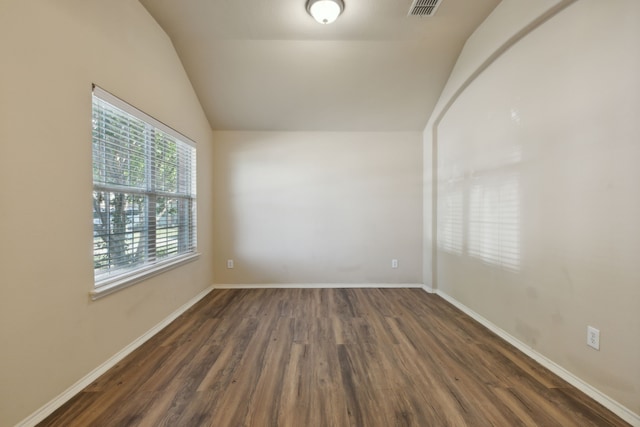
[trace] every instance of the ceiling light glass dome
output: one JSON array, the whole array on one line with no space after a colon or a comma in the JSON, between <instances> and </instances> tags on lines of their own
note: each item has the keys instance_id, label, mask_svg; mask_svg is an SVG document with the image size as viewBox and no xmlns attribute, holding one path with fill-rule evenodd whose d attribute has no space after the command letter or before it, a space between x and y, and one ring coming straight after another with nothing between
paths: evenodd
<instances>
[{"instance_id":1,"label":"ceiling light glass dome","mask_svg":"<svg viewBox=\"0 0 640 427\"><path fill-rule=\"evenodd\" d=\"M342 0L309 0L307 3L307 10L312 17L318 22L322 24L329 24L335 21L342 12L344 8L344 4Z\"/></svg>"}]
</instances>

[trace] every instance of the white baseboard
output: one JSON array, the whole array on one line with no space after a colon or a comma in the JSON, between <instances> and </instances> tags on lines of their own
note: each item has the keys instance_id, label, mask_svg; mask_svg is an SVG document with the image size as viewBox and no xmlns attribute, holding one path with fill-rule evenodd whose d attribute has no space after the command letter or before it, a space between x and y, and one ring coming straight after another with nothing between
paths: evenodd
<instances>
[{"instance_id":1,"label":"white baseboard","mask_svg":"<svg viewBox=\"0 0 640 427\"><path fill-rule=\"evenodd\" d=\"M148 331L121 350L74 384L62 393L16 425L16 427L30 427L34 426L42 421L48 416L93 382L103 374L159 332L215 288L210 286L188 301Z\"/></svg>"},{"instance_id":2,"label":"white baseboard","mask_svg":"<svg viewBox=\"0 0 640 427\"><path fill-rule=\"evenodd\" d=\"M425 284L421 286L422 289L428 293L433 294L437 293L435 292L437 291L433 289L431 285Z\"/></svg>"},{"instance_id":3,"label":"white baseboard","mask_svg":"<svg viewBox=\"0 0 640 427\"><path fill-rule=\"evenodd\" d=\"M384 283L273 283L269 284L217 284L213 285L213 289L274 289L282 288L286 289L309 288L423 288L423 284L413 283L398 284Z\"/></svg>"},{"instance_id":4,"label":"white baseboard","mask_svg":"<svg viewBox=\"0 0 640 427\"><path fill-rule=\"evenodd\" d=\"M593 399L630 424L635 427L640 427L640 416L608 396L582 380L573 374L511 335L490 321L447 294L439 290L430 290L425 287L425 291L437 294L507 342L567 382Z\"/></svg>"}]
</instances>

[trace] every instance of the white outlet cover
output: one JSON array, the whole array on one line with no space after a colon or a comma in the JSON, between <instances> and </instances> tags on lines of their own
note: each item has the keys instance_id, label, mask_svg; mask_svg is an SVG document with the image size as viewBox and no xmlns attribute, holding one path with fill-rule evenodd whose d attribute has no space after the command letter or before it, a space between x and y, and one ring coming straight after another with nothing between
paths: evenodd
<instances>
[{"instance_id":1,"label":"white outlet cover","mask_svg":"<svg viewBox=\"0 0 640 427\"><path fill-rule=\"evenodd\" d=\"M600 345L599 340L600 342L600 331L592 326L588 326L587 331L587 345L597 350L599 350Z\"/></svg>"}]
</instances>

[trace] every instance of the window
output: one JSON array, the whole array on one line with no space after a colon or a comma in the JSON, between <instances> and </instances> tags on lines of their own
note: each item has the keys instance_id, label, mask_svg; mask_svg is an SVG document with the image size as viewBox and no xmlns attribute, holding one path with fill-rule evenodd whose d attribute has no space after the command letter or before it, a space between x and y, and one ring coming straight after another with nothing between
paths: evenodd
<instances>
[{"instance_id":1,"label":"window","mask_svg":"<svg viewBox=\"0 0 640 427\"><path fill-rule=\"evenodd\" d=\"M92 115L93 141L93 254L95 285L94 297L105 294L162 270L193 258L196 250L196 150L193 142L149 116L94 85Z\"/></svg>"}]
</instances>

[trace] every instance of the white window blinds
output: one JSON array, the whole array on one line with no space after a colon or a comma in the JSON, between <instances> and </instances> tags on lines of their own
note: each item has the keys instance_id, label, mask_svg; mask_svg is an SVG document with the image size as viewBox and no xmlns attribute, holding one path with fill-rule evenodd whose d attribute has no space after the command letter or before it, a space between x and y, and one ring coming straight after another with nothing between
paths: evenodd
<instances>
[{"instance_id":1,"label":"white window blinds","mask_svg":"<svg viewBox=\"0 0 640 427\"><path fill-rule=\"evenodd\" d=\"M179 257L194 253L196 246L196 151L194 143L172 129L96 86L93 91L92 123L93 127L93 214L94 234L93 255L96 290L118 281L175 261Z\"/></svg>"}]
</instances>

